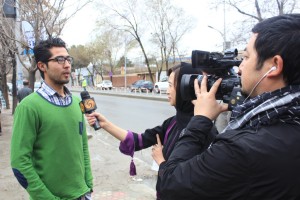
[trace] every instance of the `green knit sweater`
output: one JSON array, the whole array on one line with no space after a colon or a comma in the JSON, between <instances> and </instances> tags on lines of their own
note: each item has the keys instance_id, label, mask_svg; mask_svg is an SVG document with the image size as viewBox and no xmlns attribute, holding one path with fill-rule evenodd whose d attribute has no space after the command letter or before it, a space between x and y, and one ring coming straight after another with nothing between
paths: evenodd
<instances>
[{"instance_id":1,"label":"green knit sweater","mask_svg":"<svg viewBox=\"0 0 300 200\"><path fill-rule=\"evenodd\" d=\"M15 175L20 183L28 192L32 200L48 200L57 199L72 200L84 194L92 189L92 177L88 147L85 123L84 117L80 110L78 97L72 97L72 103L67 106L58 106L50 103L38 94L34 92L21 102L17 107L14 115L13 132L11 143L11 165Z\"/></svg>"}]
</instances>

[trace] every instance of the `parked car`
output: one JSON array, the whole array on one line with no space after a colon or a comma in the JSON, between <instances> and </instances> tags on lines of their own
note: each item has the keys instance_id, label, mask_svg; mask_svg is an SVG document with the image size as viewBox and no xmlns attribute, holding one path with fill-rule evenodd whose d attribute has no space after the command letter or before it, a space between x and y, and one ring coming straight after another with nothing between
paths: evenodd
<instances>
[{"instance_id":1,"label":"parked car","mask_svg":"<svg viewBox=\"0 0 300 200\"><path fill-rule=\"evenodd\" d=\"M96 85L97 89L105 90L109 90L107 89L111 90L113 88L112 83L110 80L103 80L103 81Z\"/></svg>"},{"instance_id":2,"label":"parked car","mask_svg":"<svg viewBox=\"0 0 300 200\"><path fill-rule=\"evenodd\" d=\"M141 86L141 91L144 92L145 91L146 93L148 89L149 92L152 92L154 87L153 83L150 81L144 81Z\"/></svg>"},{"instance_id":3,"label":"parked car","mask_svg":"<svg viewBox=\"0 0 300 200\"><path fill-rule=\"evenodd\" d=\"M163 77L160 81L155 83L154 87L154 91L157 93L166 93L166 92L168 88L169 83L168 82L168 77L166 76L167 77Z\"/></svg>"},{"instance_id":4,"label":"parked car","mask_svg":"<svg viewBox=\"0 0 300 200\"><path fill-rule=\"evenodd\" d=\"M143 80L139 80L135 82L131 85L130 90L132 91L130 92L137 91L141 91L142 84L146 81Z\"/></svg>"}]
</instances>

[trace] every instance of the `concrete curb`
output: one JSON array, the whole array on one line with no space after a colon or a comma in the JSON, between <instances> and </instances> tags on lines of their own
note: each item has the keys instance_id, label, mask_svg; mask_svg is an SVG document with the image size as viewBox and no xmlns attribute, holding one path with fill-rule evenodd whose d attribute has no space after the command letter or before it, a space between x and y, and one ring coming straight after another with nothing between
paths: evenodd
<instances>
[{"instance_id":1,"label":"concrete curb","mask_svg":"<svg viewBox=\"0 0 300 200\"><path fill-rule=\"evenodd\" d=\"M128 93L122 92L118 93L112 92L99 91L95 90L87 90L90 94L94 94L112 96L116 96L128 98L144 99L148 100L163 101L168 101L168 99L166 95L160 96L162 95L150 94L142 94ZM73 92L82 92L82 89L80 89L70 88L70 91Z\"/></svg>"}]
</instances>

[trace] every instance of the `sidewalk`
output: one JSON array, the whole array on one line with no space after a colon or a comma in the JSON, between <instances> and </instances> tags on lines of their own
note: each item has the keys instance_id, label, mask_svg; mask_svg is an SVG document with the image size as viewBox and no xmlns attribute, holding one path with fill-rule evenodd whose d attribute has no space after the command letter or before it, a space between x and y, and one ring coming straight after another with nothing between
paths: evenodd
<instances>
[{"instance_id":1,"label":"sidewalk","mask_svg":"<svg viewBox=\"0 0 300 200\"><path fill-rule=\"evenodd\" d=\"M1 117L2 129L2 134L0 137L0 189L0 193L1 199L22 200L28 199L28 196L25 191L19 184L14 176L10 166L10 144L12 129L13 117L11 113L11 109L2 109Z\"/></svg>"},{"instance_id":2,"label":"sidewalk","mask_svg":"<svg viewBox=\"0 0 300 200\"><path fill-rule=\"evenodd\" d=\"M119 152L118 143L115 138L106 133L102 130L95 132L92 128L88 127L88 133L94 136L89 141L89 145L94 181L94 187L93 200L155 200L155 189L156 173L150 169L149 165L138 159L135 159L136 166L138 175L134 178L129 176L129 166L131 160L129 156L125 156ZM13 117L11 113L11 109L3 109L1 114L2 130L2 134L0 138L0 195L1 199L16 200L25 200L29 199L27 192L20 186L13 174L10 165L10 144L12 129Z\"/></svg>"}]
</instances>

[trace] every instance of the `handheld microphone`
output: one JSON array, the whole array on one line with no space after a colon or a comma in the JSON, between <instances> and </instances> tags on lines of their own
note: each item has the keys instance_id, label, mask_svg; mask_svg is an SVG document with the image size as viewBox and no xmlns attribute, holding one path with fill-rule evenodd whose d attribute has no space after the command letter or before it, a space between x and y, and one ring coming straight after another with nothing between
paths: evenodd
<instances>
[{"instance_id":1,"label":"handheld microphone","mask_svg":"<svg viewBox=\"0 0 300 200\"><path fill-rule=\"evenodd\" d=\"M89 114L93 113L97 108L96 104L94 100L94 98L90 97L89 93L87 91L83 91L80 93L82 101L79 103L82 113L87 114L85 113ZM97 119L93 126L94 128L94 130L99 130L101 127L99 123L98 119Z\"/></svg>"}]
</instances>

